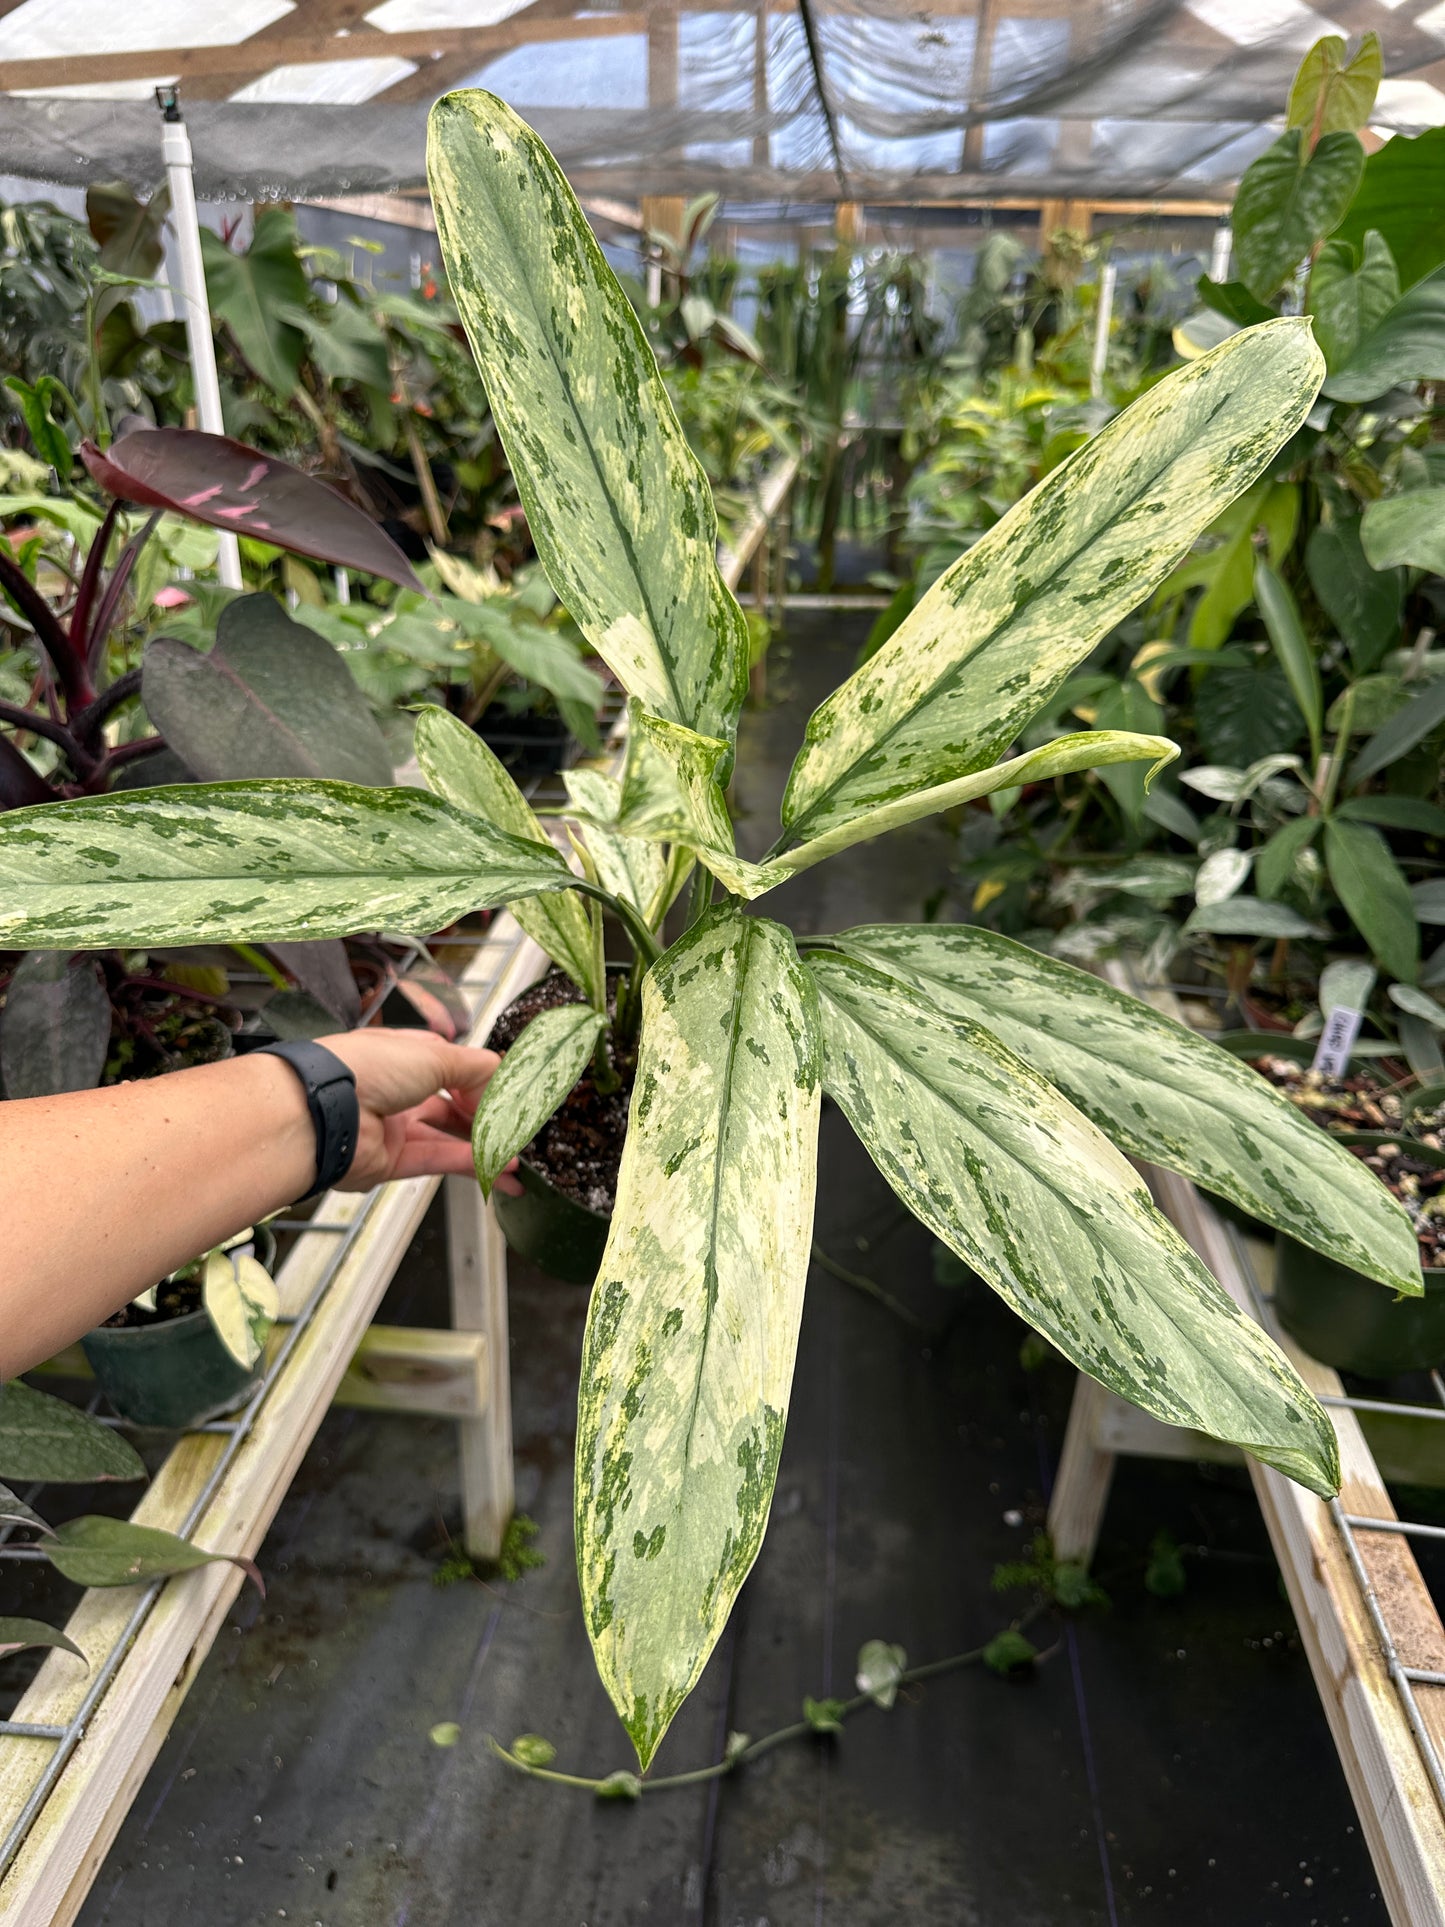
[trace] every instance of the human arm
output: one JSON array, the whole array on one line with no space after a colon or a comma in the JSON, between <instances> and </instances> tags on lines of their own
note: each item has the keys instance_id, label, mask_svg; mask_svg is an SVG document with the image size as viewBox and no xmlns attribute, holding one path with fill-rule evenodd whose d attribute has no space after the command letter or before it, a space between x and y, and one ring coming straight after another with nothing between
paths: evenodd
<instances>
[{"instance_id":1,"label":"human arm","mask_svg":"<svg viewBox=\"0 0 1445 1927\"><path fill-rule=\"evenodd\" d=\"M317 1145L301 1082L285 1062L271 1054L253 1054L107 1089L0 1103L0 1381L29 1368L102 1321L168 1272L312 1189ZM364 1190L388 1179L472 1170L468 1133L475 1104L499 1060L494 1053L446 1043L426 1031L367 1029L319 1040L354 1072L360 1115L357 1152L341 1188Z\"/></svg>"}]
</instances>

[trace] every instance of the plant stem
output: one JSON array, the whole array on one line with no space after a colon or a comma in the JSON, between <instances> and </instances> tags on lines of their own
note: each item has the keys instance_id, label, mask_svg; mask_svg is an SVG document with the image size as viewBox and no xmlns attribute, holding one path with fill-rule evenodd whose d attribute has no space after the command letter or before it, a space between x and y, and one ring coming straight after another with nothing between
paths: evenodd
<instances>
[{"instance_id":1,"label":"plant stem","mask_svg":"<svg viewBox=\"0 0 1445 1927\"><path fill-rule=\"evenodd\" d=\"M685 927L690 930L704 915L711 904L714 880L711 872L699 861L694 874Z\"/></svg>"},{"instance_id":2,"label":"plant stem","mask_svg":"<svg viewBox=\"0 0 1445 1927\"><path fill-rule=\"evenodd\" d=\"M871 1297L912 1328L927 1334L930 1329L918 1316L870 1277L850 1270L838 1263L815 1240L811 1250L811 1261L825 1272Z\"/></svg>"},{"instance_id":3,"label":"plant stem","mask_svg":"<svg viewBox=\"0 0 1445 1927\"><path fill-rule=\"evenodd\" d=\"M621 1086L621 1078L614 1065L609 1046L608 1027L604 1025L598 1036L592 1059L592 1073L594 1085L600 1095L614 1094Z\"/></svg>"},{"instance_id":4,"label":"plant stem","mask_svg":"<svg viewBox=\"0 0 1445 1927\"><path fill-rule=\"evenodd\" d=\"M587 879L578 877L574 886L580 893L591 896L612 912L623 925L641 960L648 966L657 961L662 954L661 946L641 915L634 906Z\"/></svg>"}]
</instances>

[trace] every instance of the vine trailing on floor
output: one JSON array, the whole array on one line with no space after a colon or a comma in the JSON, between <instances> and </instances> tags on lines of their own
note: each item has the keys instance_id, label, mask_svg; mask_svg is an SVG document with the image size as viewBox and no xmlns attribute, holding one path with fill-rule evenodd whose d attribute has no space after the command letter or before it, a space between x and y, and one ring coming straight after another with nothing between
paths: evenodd
<instances>
[{"instance_id":1,"label":"vine trailing on floor","mask_svg":"<svg viewBox=\"0 0 1445 1927\"><path fill-rule=\"evenodd\" d=\"M618 1770L601 1777L569 1774L551 1767L557 1751L550 1741L537 1734L522 1734L507 1748L488 1733L486 1745L497 1758L530 1777L592 1793L595 1798L634 1801L646 1793L672 1791L722 1778L786 1743L813 1735L840 1735L848 1719L872 1706L891 1711L901 1689L980 1663L1002 1678L1018 1679L1031 1674L1035 1666L1050 1657L1053 1648L1040 1653L1023 1631L1049 1609L1050 1600L1043 1600L980 1647L908 1669L903 1647L880 1640L868 1640L858 1652L856 1675L859 1691L850 1698L803 1698L803 1718L756 1739L736 1731L728 1733L721 1760L709 1766L646 1780L629 1770Z\"/></svg>"}]
</instances>

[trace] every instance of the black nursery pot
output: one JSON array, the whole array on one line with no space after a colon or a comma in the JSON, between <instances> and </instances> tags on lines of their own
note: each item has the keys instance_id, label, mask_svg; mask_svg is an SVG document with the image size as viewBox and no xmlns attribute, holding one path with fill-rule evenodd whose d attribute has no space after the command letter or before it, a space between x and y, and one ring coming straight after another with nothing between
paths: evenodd
<instances>
[{"instance_id":1,"label":"black nursery pot","mask_svg":"<svg viewBox=\"0 0 1445 1927\"><path fill-rule=\"evenodd\" d=\"M511 1249L559 1281L589 1287L595 1282L610 1226L610 1216L594 1212L557 1189L542 1171L524 1161L517 1168L524 1194L518 1198L494 1190L493 1197L497 1220Z\"/></svg>"},{"instance_id":2,"label":"black nursery pot","mask_svg":"<svg viewBox=\"0 0 1445 1927\"><path fill-rule=\"evenodd\" d=\"M83 1338L82 1347L103 1392L116 1413L134 1424L184 1430L234 1410L250 1397L262 1377L263 1359L250 1372L238 1364L222 1342L203 1307L181 1317L132 1327L97 1327ZM268 1272L274 1267L276 1244L269 1227L258 1226L253 1253Z\"/></svg>"}]
</instances>

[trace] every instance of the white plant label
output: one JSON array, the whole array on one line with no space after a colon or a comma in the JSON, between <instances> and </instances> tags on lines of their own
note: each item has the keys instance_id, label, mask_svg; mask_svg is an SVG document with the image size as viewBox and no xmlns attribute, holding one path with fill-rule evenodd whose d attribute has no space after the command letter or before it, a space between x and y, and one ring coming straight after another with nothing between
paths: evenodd
<instances>
[{"instance_id":1,"label":"white plant label","mask_svg":"<svg viewBox=\"0 0 1445 1927\"><path fill-rule=\"evenodd\" d=\"M1336 1005L1327 1012L1312 1067L1317 1075L1340 1080L1346 1075L1351 1054L1357 1040L1363 1020L1363 1011L1344 1005Z\"/></svg>"}]
</instances>

